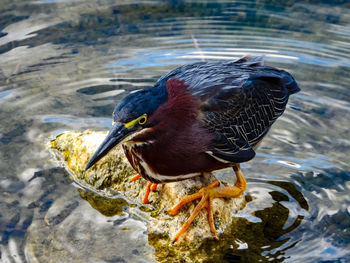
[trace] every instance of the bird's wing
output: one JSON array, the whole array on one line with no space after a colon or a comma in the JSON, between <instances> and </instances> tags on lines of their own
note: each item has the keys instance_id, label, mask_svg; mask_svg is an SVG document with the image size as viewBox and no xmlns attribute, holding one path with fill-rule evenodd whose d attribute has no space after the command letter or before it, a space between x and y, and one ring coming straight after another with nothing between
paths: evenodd
<instances>
[{"instance_id":1,"label":"bird's wing","mask_svg":"<svg viewBox=\"0 0 350 263\"><path fill-rule=\"evenodd\" d=\"M203 119L207 128L215 135L215 137L208 153L217 159L226 162L240 163L252 159L255 155L254 149L267 133L273 123L284 111L290 94L298 91L299 89L295 81L289 73L272 68L259 66L252 70L242 71L242 75L235 78L231 78L221 79L220 87L215 87L215 94L202 99L201 111L204 115Z\"/></svg>"}]
</instances>

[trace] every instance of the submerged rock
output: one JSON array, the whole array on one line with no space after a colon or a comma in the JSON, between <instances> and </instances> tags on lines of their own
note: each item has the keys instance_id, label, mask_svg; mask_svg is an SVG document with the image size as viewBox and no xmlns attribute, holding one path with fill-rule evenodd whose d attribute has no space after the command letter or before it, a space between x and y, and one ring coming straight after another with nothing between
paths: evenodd
<instances>
[{"instance_id":1,"label":"submerged rock","mask_svg":"<svg viewBox=\"0 0 350 263\"><path fill-rule=\"evenodd\" d=\"M169 207L179 202L183 196L194 193L216 179L213 175L207 175L174 183L160 184L155 192L151 192L150 197L151 204L140 207L150 214L150 220L148 226L149 242L155 249L156 258L160 261L201 262L207 259L208 249L212 250L219 249L221 241L216 241L210 231L207 216L207 211L203 209L189 228L173 246L170 241L190 215L198 201L193 202L183 207L176 216L170 216L167 211ZM136 174L125 157L122 148L117 146L113 149L103 158L87 171L83 170L92 155L107 134L106 132L97 132L89 130L82 132L67 132L56 137L51 143L51 147L59 151L74 181L83 182L100 191L112 189L141 204L142 198L145 193L147 182L141 178L134 183L129 179ZM218 236L227 232L238 219L233 216L245 205L244 197L234 198L217 198L213 200L212 205L214 217L214 221ZM102 212L108 214L105 208L100 208Z\"/></svg>"}]
</instances>

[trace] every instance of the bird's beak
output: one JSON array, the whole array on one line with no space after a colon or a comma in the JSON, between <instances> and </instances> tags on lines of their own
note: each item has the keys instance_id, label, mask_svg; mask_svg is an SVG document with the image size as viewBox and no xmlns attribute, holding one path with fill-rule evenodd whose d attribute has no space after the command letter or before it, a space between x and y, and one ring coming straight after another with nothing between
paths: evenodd
<instances>
[{"instance_id":1,"label":"bird's beak","mask_svg":"<svg viewBox=\"0 0 350 263\"><path fill-rule=\"evenodd\" d=\"M135 131L135 129L130 128L126 128L124 124L121 124L117 123L119 124L114 124L108 135L98 148L94 154L89 161L85 168L86 171L103 157L114 147L120 143L125 138Z\"/></svg>"}]
</instances>

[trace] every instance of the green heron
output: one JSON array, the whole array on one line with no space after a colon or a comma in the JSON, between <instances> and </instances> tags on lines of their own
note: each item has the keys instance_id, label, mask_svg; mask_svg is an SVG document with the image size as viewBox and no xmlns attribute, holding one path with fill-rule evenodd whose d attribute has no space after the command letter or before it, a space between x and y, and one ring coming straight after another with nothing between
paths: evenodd
<instances>
[{"instance_id":1,"label":"green heron","mask_svg":"<svg viewBox=\"0 0 350 263\"><path fill-rule=\"evenodd\" d=\"M196 199L201 199L188 219L174 237L173 243L186 231L201 209L207 208L209 225L212 233L217 238L211 206L211 199L221 197L237 197L243 193L247 185L240 168L240 163L251 160L255 155L255 150L274 122L284 111L290 95L300 90L295 80L288 72L263 65L262 57L244 57L235 61L201 62L181 66L162 77L152 87L129 94L115 107L113 114L113 126L106 138L92 156L85 169L89 168L109 152L111 148L121 143L127 158L134 169L144 178L149 181L143 203L147 203L149 191L155 188L157 184L178 181L204 175L215 170L232 167L237 179L234 186L220 186L218 179L193 195L186 196L176 205L169 209L169 214L175 215L182 206Z\"/></svg>"}]
</instances>

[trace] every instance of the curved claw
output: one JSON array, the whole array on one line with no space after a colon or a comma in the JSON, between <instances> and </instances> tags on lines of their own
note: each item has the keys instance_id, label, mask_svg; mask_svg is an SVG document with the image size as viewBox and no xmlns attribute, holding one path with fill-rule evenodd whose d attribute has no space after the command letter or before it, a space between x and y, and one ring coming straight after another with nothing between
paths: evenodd
<instances>
[{"instance_id":1,"label":"curved claw","mask_svg":"<svg viewBox=\"0 0 350 263\"><path fill-rule=\"evenodd\" d=\"M208 203L206 207L208 215L208 220L210 228L211 231L214 236L215 239L218 240L219 240L218 236L217 235L214 223L213 212L211 207L211 203L212 201L210 197L209 198Z\"/></svg>"}]
</instances>

